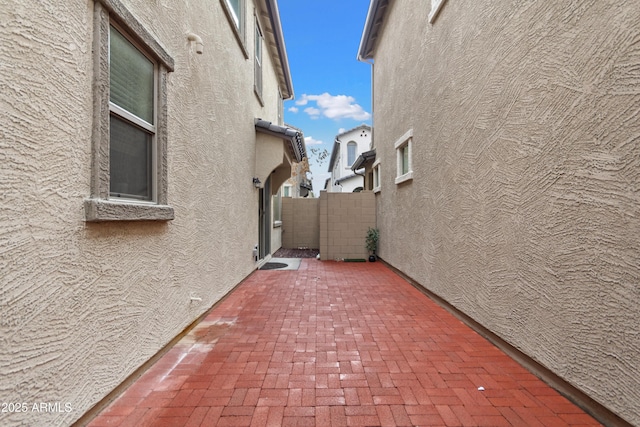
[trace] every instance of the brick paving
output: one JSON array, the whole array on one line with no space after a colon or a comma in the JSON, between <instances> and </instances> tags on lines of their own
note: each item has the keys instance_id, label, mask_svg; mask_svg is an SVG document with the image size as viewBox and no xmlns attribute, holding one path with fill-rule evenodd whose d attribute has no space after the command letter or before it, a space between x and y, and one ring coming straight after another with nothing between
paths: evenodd
<instances>
[{"instance_id":1,"label":"brick paving","mask_svg":"<svg viewBox=\"0 0 640 427\"><path fill-rule=\"evenodd\" d=\"M596 426L600 424L394 273L381 263L338 263L304 259L298 271L256 271L219 305L197 326L89 424L93 427L106 426L526 426Z\"/></svg>"}]
</instances>

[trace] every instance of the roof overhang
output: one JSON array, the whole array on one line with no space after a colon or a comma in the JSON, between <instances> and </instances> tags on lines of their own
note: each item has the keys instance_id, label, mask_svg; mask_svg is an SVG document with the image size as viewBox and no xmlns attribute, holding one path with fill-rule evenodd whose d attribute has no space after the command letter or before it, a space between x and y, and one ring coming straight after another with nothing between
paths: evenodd
<instances>
[{"instance_id":1,"label":"roof overhang","mask_svg":"<svg viewBox=\"0 0 640 427\"><path fill-rule=\"evenodd\" d=\"M306 156L306 151L304 141L301 132L287 127L276 125L268 121L257 118L255 121L255 127L256 131L283 139L286 142L288 142L287 147L290 153L296 162L301 162Z\"/></svg>"},{"instance_id":2,"label":"roof overhang","mask_svg":"<svg viewBox=\"0 0 640 427\"><path fill-rule=\"evenodd\" d=\"M351 168L354 172L360 169L369 167L375 161L376 155L376 150L374 149L369 151L363 152L354 162Z\"/></svg>"},{"instance_id":3,"label":"roof overhang","mask_svg":"<svg viewBox=\"0 0 640 427\"><path fill-rule=\"evenodd\" d=\"M386 12L393 0L371 0L358 52L357 59L360 61L365 61L373 58L376 43L383 25Z\"/></svg>"},{"instance_id":4,"label":"roof overhang","mask_svg":"<svg viewBox=\"0 0 640 427\"><path fill-rule=\"evenodd\" d=\"M289 66L287 53L284 38L278 7L276 0L262 0L263 7L262 16L268 20L269 27L264 31L268 45L274 59L274 67L277 76L282 97L286 100L293 99L294 95L293 85Z\"/></svg>"},{"instance_id":5,"label":"roof overhang","mask_svg":"<svg viewBox=\"0 0 640 427\"><path fill-rule=\"evenodd\" d=\"M332 172L334 165L338 155L340 140L336 138L334 142L329 163L328 172Z\"/></svg>"},{"instance_id":6,"label":"roof overhang","mask_svg":"<svg viewBox=\"0 0 640 427\"><path fill-rule=\"evenodd\" d=\"M341 183L352 179L358 177L362 177L362 175L360 174L354 173L347 176L342 177L334 181L334 185L341 185Z\"/></svg>"}]
</instances>

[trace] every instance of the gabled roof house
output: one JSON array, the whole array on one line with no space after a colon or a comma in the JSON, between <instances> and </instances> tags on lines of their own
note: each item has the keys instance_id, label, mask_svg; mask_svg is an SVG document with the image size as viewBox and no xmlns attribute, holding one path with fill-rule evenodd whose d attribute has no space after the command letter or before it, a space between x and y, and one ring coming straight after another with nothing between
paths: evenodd
<instances>
[{"instance_id":1,"label":"gabled roof house","mask_svg":"<svg viewBox=\"0 0 640 427\"><path fill-rule=\"evenodd\" d=\"M342 132L336 136L334 142L330 158L328 171L332 174L330 178L325 185L325 189L330 192L352 192L355 190L359 191L363 190L364 180L360 170L352 170L353 165L360 154L370 149L372 129L365 123L354 128Z\"/></svg>"}]
</instances>

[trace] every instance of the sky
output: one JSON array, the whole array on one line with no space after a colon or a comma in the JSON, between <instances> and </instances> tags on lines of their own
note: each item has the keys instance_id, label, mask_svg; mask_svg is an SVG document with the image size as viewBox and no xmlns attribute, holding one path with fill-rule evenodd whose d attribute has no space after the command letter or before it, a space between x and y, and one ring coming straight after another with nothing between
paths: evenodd
<instances>
[{"instance_id":1,"label":"sky","mask_svg":"<svg viewBox=\"0 0 640 427\"><path fill-rule=\"evenodd\" d=\"M303 130L309 156L314 192L317 198L328 176L328 158L319 164L317 157L311 153L312 149L326 149L331 152L336 135L364 123L371 126L371 66L356 59L370 0L278 0L278 4L295 94L294 100L285 101L285 123Z\"/></svg>"}]
</instances>

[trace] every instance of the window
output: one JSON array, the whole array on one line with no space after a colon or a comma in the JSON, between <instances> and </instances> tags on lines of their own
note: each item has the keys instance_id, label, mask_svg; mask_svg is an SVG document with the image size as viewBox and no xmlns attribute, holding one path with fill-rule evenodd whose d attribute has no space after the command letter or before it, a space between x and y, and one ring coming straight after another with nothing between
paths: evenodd
<instances>
[{"instance_id":1,"label":"window","mask_svg":"<svg viewBox=\"0 0 640 427\"><path fill-rule=\"evenodd\" d=\"M256 17L255 28L255 90L260 99L262 99L262 50L263 38L261 30Z\"/></svg>"},{"instance_id":2,"label":"window","mask_svg":"<svg viewBox=\"0 0 640 427\"><path fill-rule=\"evenodd\" d=\"M283 197L291 197L291 185L285 185L282 187L283 193Z\"/></svg>"},{"instance_id":3,"label":"window","mask_svg":"<svg viewBox=\"0 0 640 427\"><path fill-rule=\"evenodd\" d=\"M380 176L380 161L376 159L376 162L374 162L372 170L373 174L373 191L375 192L379 192L380 190L380 181L381 183Z\"/></svg>"},{"instance_id":4,"label":"window","mask_svg":"<svg viewBox=\"0 0 640 427\"><path fill-rule=\"evenodd\" d=\"M111 26L109 49L110 79L110 198L136 199L149 201L153 200L153 181L152 176L156 127L155 126L155 94L157 66L139 50L115 27Z\"/></svg>"},{"instance_id":5,"label":"window","mask_svg":"<svg viewBox=\"0 0 640 427\"><path fill-rule=\"evenodd\" d=\"M229 11L233 22L238 30L242 29L241 28L241 19L242 15L241 6L241 0L224 0L229 8Z\"/></svg>"},{"instance_id":6,"label":"window","mask_svg":"<svg viewBox=\"0 0 640 427\"><path fill-rule=\"evenodd\" d=\"M95 3L94 38L100 46L95 52L99 66L95 68L94 83L94 110L91 197L85 201L86 221L143 220L169 220L174 218L173 208L167 205L167 177L166 154L167 137L166 76L173 68L173 60L135 18L116 0L100 0ZM110 11L118 11L117 17L112 16Z\"/></svg>"},{"instance_id":7,"label":"window","mask_svg":"<svg viewBox=\"0 0 640 427\"><path fill-rule=\"evenodd\" d=\"M357 145L354 141L350 141L347 145L347 159L348 167L352 166L356 159L357 151Z\"/></svg>"},{"instance_id":8,"label":"window","mask_svg":"<svg viewBox=\"0 0 640 427\"><path fill-rule=\"evenodd\" d=\"M431 10L428 18L430 23L433 23L435 20L442 7L446 1L447 0L431 0Z\"/></svg>"},{"instance_id":9,"label":"window","mask_svg":"<svg viewBox=\"0 0 640 427\"><path fill-rule=\"evenodd\" d=\"M249 58L249 56L245 46L245 14L244 12L245 8L244 4L245 0L220 0L223 9L230 23L236 39L240 46L245 58Z\"/></svg>"},{"instance_id":10,"label":"window","mask_svg":"<svg viewBox=\"0 0 640 427\"><path fill-rule=\"evenodd\" d=\"M413 131L410 130L402 136L394 145L396 149L397 157L397 173L395 183L398 184L413 179L412 162L412 145Z\"/></svg>"},{"instance_id":11,"label":"window","mask_svg":"<svg viewBox=\"0 0 640 427\"><path fill-rule=\"evenodd\" d=\"M282 226L282 188L280 188L277 193L273 197L272 205L273 207L273 228Z\"/></svg>"}]
</instances>

